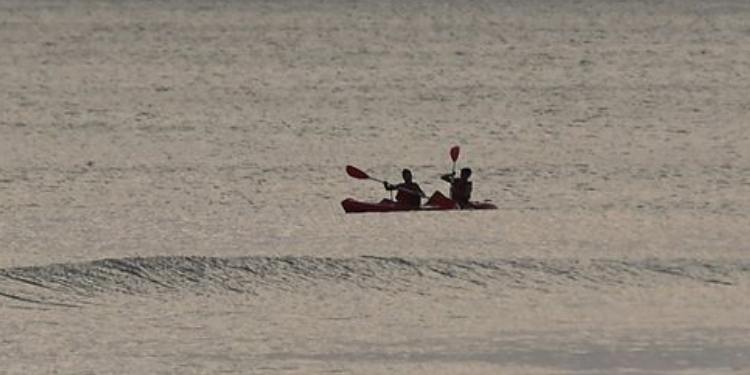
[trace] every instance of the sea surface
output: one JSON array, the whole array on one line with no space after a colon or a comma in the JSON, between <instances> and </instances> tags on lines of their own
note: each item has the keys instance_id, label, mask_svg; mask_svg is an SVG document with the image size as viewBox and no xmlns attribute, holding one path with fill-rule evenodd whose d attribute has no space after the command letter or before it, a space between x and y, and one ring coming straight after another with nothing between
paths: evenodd
<instances>
[{"instance_id":1,"label":"sea surface","mask_svg":"<svg viewBox=\"0 0 750 375\"><path fill-rule=\"evenodd\" d=\"M750 3L738 0L550 1L161 1L5 0L0 2L0 374L750 374L750 16ZM348 197L374 202L389 196L380 183L348 177L344 166L353 164L375 178L398 182L402 168L410 168L425 192L449 190L439 176L452 170L449 148L461 146L457 167L473 168L474 200L492 200L498 210L369 214L345 214L339 202Z\"/></svg>"}]
</instances>

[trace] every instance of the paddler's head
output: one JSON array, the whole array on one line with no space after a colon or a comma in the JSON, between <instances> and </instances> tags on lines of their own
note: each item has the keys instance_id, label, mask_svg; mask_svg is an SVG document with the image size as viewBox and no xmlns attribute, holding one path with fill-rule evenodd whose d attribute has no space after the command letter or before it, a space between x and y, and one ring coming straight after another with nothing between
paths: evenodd
<instances>
[{"instance_id":1,"label":"paddler's head","mask_svg":"<svg viewBox=\"0 0 750 375\"><path fill-rule=\"evenodd\" d=\"M403 169L402 172L402 176L405 182L409 183L412 182L412 177L413 179L412 172L408 169Z\"/></svg>"},{"instance_id":2,"label":"paddler's head","mask_svg":"<svg viewBox=\"0 0 750 375\"><path fill-rule=\"evenodd\" d=\"M461 170L460 177L465 180L469 178L471 176L472 172L473 171L469 168L464 168L462 169Z\"/></svg>"}]
</instances>

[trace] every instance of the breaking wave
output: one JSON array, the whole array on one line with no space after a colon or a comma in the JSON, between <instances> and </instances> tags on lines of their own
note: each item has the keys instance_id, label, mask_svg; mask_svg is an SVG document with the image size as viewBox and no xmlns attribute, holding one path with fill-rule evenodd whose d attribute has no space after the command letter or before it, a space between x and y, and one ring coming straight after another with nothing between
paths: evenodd
<instances>
[{"instance_id":1,"label":"breaking wave","mask_svg":"<svg viewBox=\"0 0 750 375\"><path fill-rule=\"evenodd\" d=\"M646 287L668 283L691 283L729 286L747 282L750 275L750 261L740 260L664 259L627 260L597 259L592 260L519 258L515 259L472 259L383 257L367 256L346 258L253 256L232 258L181 256L110 259L79 263L0 269L0 304L7 300L63 306L76 306L93 302L96 297L109 294L144 295L179 292L206 295L225 293L255 294L270 290L301 293L314 288L344 287L348 290L371 290L390 294L404 293L433 294L448 290L474 290L484 293L501 295L509 289L531 289L547 292L573 287L596 289L623 287Z\"/></svg>"}]
</instances>

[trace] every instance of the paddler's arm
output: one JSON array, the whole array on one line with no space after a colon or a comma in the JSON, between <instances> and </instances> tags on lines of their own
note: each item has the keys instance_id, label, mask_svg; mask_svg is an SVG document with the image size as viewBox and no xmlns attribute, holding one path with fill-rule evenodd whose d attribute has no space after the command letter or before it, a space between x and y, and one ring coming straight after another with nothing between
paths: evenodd
<instances>
[{"instance_id":1,"label":"paddler's arm","mask_svg":"<svg viewBox=\"0 0 750 375\"><path fill-rule=\"evenodd\" d=\"M420 195L422 197L426 197L426 195L422 192L420 188L418 188L418 192L405 187L401 184L393 185L387 182L384 182L384 186L386 190L390 191L395 190L403 191L407 193Z\"/></svg>"},{"instance_id":2,"label":"paddler's arm","mask_svg":"<svg viewBox=\"0 0 750 375\"><path fill-rule=\"evenodd\" d=\"M420 197L425 198L427 198L426 194L423 191L419 185L415 184L415 186L417 190L416 192L419 193Z\"/></svg>"},{"instance_id":3,"label":"paddler's arm","mask_svg":"<svg viewBox=\"0 0 750 375\"><path fill-rule=\"evenodd\" d=\"M455 179L455 172L447 174L441 176L441 179L449 183L453 183L453 182Z\"/></svg>"}]
</instances>

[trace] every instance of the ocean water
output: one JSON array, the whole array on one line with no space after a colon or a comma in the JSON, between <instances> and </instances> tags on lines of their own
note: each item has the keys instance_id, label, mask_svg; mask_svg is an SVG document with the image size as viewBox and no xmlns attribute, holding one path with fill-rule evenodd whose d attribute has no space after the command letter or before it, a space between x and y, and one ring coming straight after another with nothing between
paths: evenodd
<instances>
[{"instance_id":1,"label":"ocean water","mask_svg":"<svg viewBox=\"0 0 750 375\"><path fill-rule=\"evenodd\" d=\"M750 373L750 234L750 133L747 92L750 87L750 5L742 1L687 1L471 1L467 2L233 1L3 1L0 13L0 373L192 373L699 374ZM376 178L397 182L402 168L410 168L425 192L448 189L438 177L453 167L447 151L460 144L459 166L474 169L474 199L494 201L498 210L345 215L339 203L346 197L376 201L388 196L379 183L347 177L343 167L354 164Z\"/></svg>"}]
</instances>

